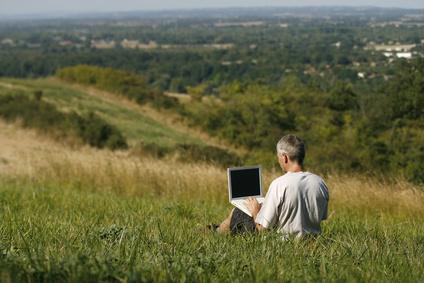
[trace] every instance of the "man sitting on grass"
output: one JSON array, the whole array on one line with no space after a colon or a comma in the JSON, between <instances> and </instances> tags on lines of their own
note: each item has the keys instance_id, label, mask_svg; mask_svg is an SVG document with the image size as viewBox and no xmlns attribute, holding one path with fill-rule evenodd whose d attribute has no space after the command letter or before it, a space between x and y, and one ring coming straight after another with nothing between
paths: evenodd
<instances>
[{"instance_id":1,"label":"man sitting on grass","mask_svg":"<svg viewBox=\"0 0 424 283\"><path fill-rule=\"evenodd\" d=\"M253 217L249 216L237 208L233 209L228 217L217 227L217 231L221 233L230 232L234 234L245 232L250 232L259 231L269 228L274 228L286 237L289 235L300 237L304 235L316 235L321 232L320 223L327 218L327 213L329 197L328 189L322 178L312 173L303 171L303 163L305 155L305 146L303 141L299 138L293 135L285 135L277 144L277 153L278 161L285 174L275 179L271 184L262 205L259 204L256 199L250 198L246 201L247 206Z\"/></svg>"}]
</instances>

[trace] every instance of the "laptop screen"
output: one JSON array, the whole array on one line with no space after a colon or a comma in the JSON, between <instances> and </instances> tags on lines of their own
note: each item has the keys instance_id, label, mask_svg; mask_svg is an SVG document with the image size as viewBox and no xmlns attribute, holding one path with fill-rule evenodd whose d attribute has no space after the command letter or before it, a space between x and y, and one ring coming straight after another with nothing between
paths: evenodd
<instances>
[{"instance_id":1,"label":"laptop screen","mask_svg":"<svg viewBox=\"0 0 424 283\"><path fill-rule=\"evenodd\" d=\"M253 168L229 168L228 173L231 196L231 198L237 198L253 196L261 196L261 184L260 167L255 167Z\"/></svg>"}]
</instances>

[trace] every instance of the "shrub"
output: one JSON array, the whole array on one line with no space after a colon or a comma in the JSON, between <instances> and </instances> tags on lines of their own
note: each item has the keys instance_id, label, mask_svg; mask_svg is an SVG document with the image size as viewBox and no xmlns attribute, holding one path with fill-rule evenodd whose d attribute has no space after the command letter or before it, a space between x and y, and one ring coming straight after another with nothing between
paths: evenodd
<instances>
[{"instance_id":1,"label":"shrub","mask_svg":"<svg viewBox=\"0 0 424 283\"><path fill-rule=\"evenodd\" d=\"M79 65L60 69L56 72L56 76L66 81L80 84L89 85L124 96L134 101L139 104L152 103L153 106L157 108L172 108L178 106L178 101L174 98L168 97L161 93L156 91L149 86L145 77L131 72L125 71L86 65Z\"/></svg>"},{"instance_id":2,"label":"shrub","mask_svg":"<svg viewBox=\"0 0 424 283\"><path fill-rule=\"evenodd\" d=\"M127 144L125 140L119 130L104 121L91 112L87 116L78 118L78 129L79 135L85 143L95 147L102 148L106 147L112 149L127 148Z\"/></svg>"},{"instance_id":3,"label":"shrub","mask_svg":"<svg viewBox=\"0 0 424 283\"><path fill-rule=\"evenodd\" d=\"M159 108L170 109L177 108L179 104L177 99L173 97L169 97L164 95L159 95L152 101L152 105L154 108L161 109Z\"/></svg>"},{"instance_id":4,"label":"shrub","mask_svg":"<svg viewBox=\"0 0 424 283\"><path fill-rule=\"evenodd\" d=\"M34 95L34 99L38 101L39 101L41 100L43 95L43 91L41 90L35 90L33 94Z\"/></svg>"}]
</instances>

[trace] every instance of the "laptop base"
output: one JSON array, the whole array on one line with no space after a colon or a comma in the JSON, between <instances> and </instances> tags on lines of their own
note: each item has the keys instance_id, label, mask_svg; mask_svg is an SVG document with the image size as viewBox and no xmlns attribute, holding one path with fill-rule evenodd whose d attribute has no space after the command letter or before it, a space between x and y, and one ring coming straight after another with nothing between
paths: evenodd
<instances>
[{"instance_id":1,"label":"laptop base","mask_svg":"<svg viewBox=\"0 0 424 283\"><path fill-rule=\"evenodd\" d=\"M244 199L239 199L233 200L232 199L231 204L238 208L245 213L251 217L253 217L252 216L245 203L247 199L246 198ZM258 202L259 204L263 203L264 199L263 197L252 197L255 198Z\"/></svg>"}]
</instances>

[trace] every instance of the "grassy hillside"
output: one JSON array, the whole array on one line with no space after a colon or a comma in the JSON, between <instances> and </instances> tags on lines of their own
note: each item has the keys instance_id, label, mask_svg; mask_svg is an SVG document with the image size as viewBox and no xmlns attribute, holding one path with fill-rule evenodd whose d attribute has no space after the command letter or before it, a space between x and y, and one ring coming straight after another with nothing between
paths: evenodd
<instances>
[{"instance_id":1,"label":"grassy hillside","mask_svg":"<svg viewBox=\"0 0 424 283\"><path fill-rule=\"evenodd\" d=\"M94 112L107 121L118 127L129 141L133 145L140 141L147 143L153 143L163 146L171 146L180 143L188 143L203 144L205 143L202 139L186 133L181 127L178 130L173 127L162 122L154 119L143 113L145 110L133 103L125 103L124 99L113 98L105 92L100 92L93 89L86 89L68 84L58 80L50 79L24 80L25 79L0 79L0 95L15 94L33 95L34 90L43 90L43 98L47 101L55 104L61 109L65 111L75 111L79 113Z\"/></svg>"},{"instance_id":2,"label":"grassy hillside","mask_svg":"<svg viewBox=\"0 0 424 283\"><path fill-rule=\"evenodd\" d=\"M178 103L175 95L164 95L149 84L146 76L122 70L85 65L81 65L60 69L56 72L56 76L66 81L113 92L116 96L125 97L141 105L148 104L155 108L173 110L193 125L214 136L219 137L234 145L246 148L248 152L244 158L245 162L252 164L259 163L268 168L275 166L274 148L276 140L289 133L296 134L305 139L310 159L306 161L306 166L320 173L336 172L381 175L387 178L402 178L415 183L424 183L424 151L423 142L424 101L422 91L424 84L424 60L414 60L398 64L389 81L381 86L369 85L362 89L357 89L347 82L332 82L333 86L329 88L324 87L318 82L309 84L293 73L283 77L277 86L255 81L246 82L234 81L211 88L206 83L186 88L190 98L190 103Z\"/></svg>"},{"instance_id":3,"label":"grassy hillside","mask_svg":"<svg viewBox=\"0 0 424 283\"><path fill-rule=\"evenodd\" d=\"M276 281L314 282L318 281L417 282L424 280L423 244L424 236L424 194L421 187L414 187L407 183L386 184L357 176L326 176L331 195L329 220L323 224L323 234L315 241L283 241L272 232L258 236L231 237L205 232L203 228L207 223L216 222L226 216L230 208L227 198L225 170L214 166L157 160L149 158L133 158L126 152L114 152L90 148L70 149L35 132L0 122L0 216L0 266L1 282L27 281L32 282L53 281L88 282L191 281L237 282ZM279 172L265 171L264 182L266 187Z\"/></svg>"}]
</instances>

